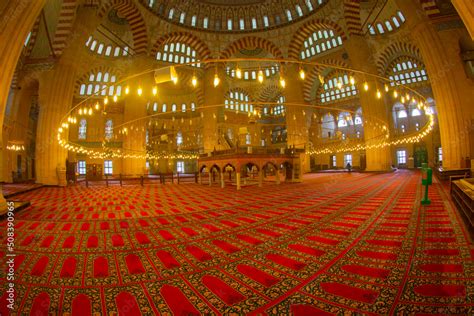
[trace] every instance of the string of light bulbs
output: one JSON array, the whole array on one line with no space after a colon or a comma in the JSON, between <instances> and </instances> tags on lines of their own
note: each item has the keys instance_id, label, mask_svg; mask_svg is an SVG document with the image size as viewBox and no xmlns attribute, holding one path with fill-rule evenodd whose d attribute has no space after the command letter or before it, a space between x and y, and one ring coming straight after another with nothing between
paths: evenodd
<instances>
[{"instance_id":1,"label":"string of light bulbs","mask_svg":"<svg viewBox=\"0 0 474 316\"><path fill-rule=\"evenodd\" d=\"M242 71L238 63L254 62L259 63L269 62L278 64L279 74L278 82L281 88L286 88L286 80L282 64L296 64L298 68L298 74L299 80L306 80L305 67L327 67L350 72L349 82L352 86L356 84L355 74L362 75L363 78L369 77L382 81L383 91L378 88L376 83L374 98L380 99L386 94L391 93L393 97L402 103L412 102L429 117L428 123L417 133L389 140L389 134L385 134L384 140L376 142L365 140L365 143L351 144L351 142L342 142L336 145L322 146L307 153L312 154L318 154L379 148L406 143L413 143L419 141L432 131L434 123L433 114L427 110L426 99L416 90L381 76L346 67L316 62L312 62L269 58L232 58L228 59L214 59L192 62L174 66L178 68L193 66L200 64L205 68L214 65L215 71L212 84L215 88L222 83L217 70L218 63L236 63L235 74L238 79L242 79ZM67 150L84 154L96 158L116 158L159 159L163 157L180 157L184 159L198 159L198 153L185 153L173 154L146 152L133 150L125 148L119 149L104 148L101 150L88 148L82 144L74 143L68 140L64 135L71 125L77 125L77 116L92 116L110 103L109 96L105 96L101 102L96 101L94 106L84 106L89 100L97 98L108 87L104 87L80 102L75 106L64 116L58 129L57 138L59 144ZM118 102L119 98L126 97L131 94L130 82L135 79L154 72L158 69L150 69L130 76L116 83L121 84L126 83L124 96L115 94L111 98L114 103ZM140 118L121 124L113 129L119 129L120 133L127 135L127 125L144 118ZM198 86L199 82L194 68L190 83L194 87ZM263 72L260 68L257 74L257 81L261 84L265 79ZM365 78L362 86L365 93L369 93L370 85ZM143 96L145 91L139 84L136 88L136 93L139 97ZM292 104L285 102L285 106L297 106L318 107L310 104ZM159 88L154 84L151 90L151 96L156 96ZM177 73L170 78L175 85L179 81ZM340 91L345 84L338 80L337 86ZM324 84L324 77L319 73L318 78L320 82ZM210 106L201 106L197 110L208 108ZM390 83L394 84L393 88L388 87ZM388 131L387 125L383 128ZM249 116L257 114L249 113Z\"/></svg>"}]
</instances>

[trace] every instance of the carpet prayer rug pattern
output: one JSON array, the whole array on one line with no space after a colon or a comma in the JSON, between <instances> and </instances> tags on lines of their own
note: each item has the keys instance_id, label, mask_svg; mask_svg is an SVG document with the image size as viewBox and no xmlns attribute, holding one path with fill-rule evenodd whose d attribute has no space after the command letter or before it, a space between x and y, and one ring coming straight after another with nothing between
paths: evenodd
<instances>
[{"instance_id":1,"label":"carpet prayer rug pattern","mask_svg":"<svg viewBox=\"0 0 474 316\"><path fill-rule=\"evenodd\" d=\"M262 188L248 187L236 192L234 187L219 188L193 184L114 187L41 188L18 196L33 204L16 214L15 284L16 296L14 315L155 315L242 315L337 315L355 313L374 315L463 315L474 314L474 247L440 184L436 183L430 188L431 205L421 208L421 175L415 172L401 171L390 174L350 174L308 175L302 184L267 184ZM8 315L5 292L1 298L0 315ZM6 221L2 220L1 239L6 242ZM5 268L0 281L6 287ZM6 252L2 247L1 258L6 261Z\"/></svg>"}]
</instances>

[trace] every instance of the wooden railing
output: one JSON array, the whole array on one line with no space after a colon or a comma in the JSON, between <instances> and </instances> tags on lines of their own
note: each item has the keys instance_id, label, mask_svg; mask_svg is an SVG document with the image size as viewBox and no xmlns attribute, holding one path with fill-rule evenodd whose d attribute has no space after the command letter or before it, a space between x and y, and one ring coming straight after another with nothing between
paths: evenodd
<instances>
[{"instance_id":1,"label":"wooden railing","mask_svg":"<svg viewBox=\"0 0 474 316\"><path fill-rule=\"evenodd\" d=\"M125 184L139 184L143 186L148 183L159 182L160 184L164 184L167 182L171 183L175 183L174 179L177 179L177 183L185 182L189 183L191 182L198 183L198 172L195 173L161 173L154 175L147 174L139 175L128 175L124 174L106 175L101 179L95 179L93 180L86 177L78 178L76 182L85 182L86 187L89 187L89 184L96 183L103 183L107 186L114 184L119 184L121 187Z\"/></svg>"}]
</instances>

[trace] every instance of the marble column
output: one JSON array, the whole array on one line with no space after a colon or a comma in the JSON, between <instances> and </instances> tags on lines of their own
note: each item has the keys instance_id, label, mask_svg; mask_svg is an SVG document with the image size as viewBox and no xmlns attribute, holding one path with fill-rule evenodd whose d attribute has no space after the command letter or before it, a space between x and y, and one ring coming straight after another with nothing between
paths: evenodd
<instances>
[{"instance_id":1,"label":"marble column","mask_svg":"<svg viewBox=\"0 0 474 316\"><path fill-rule=\"evenodd\" d=\"M376 96L377 89L384 94L384 85L372 77L368 76L355 76L356 80L356 86L358 90L358 95L361 103L365 143L368 145L375 145L385 140L382 136L385 134L381 126L385 125L388 129L388 121L389 113L383 98L378 99ZM345 47L350 57L352 64L355 69L364 71L368 73L377 74L377 69L370 49L364 37L359 35L352 35L345 43ZM390 146L382 148L372 148L366 150L366 155L367 171L387 171L391 169L392 160L391 162ZM367 82L369 86L369 90L365 91L363 82ZM335 120L337 125L337 116Z\"/></svg>"},{"instance_id":2,"label":"marble column","mask_svg":"<svg viewBox=\"0 0 474 316\"><path fill-rule=\"evenodd\" d=\"M79 71L82 64L88 57L84 52L84 43L92 31L96 28L100 21L95 17L94 9L87 7L82 7L77 10L76 22L74 28L73 35L64 49L59 61L55 65L53 69L42 73L39 77L39 113L36 140L36 169L37 173L36 182L48 185L66 185L65 178L65 171L67 155L67 151L60 146L57 139L58 128L60 127L61 120L72 106L75 86L76 76ZM63 139L67 139L68 134L66 129L63 133ZM70 128L77 128L77 125L70 125ZM62 168L61 172L57 171Z\"/></svg>"},{"instance_id":3,"label":"marble column","mask_svg":"<svg viewBox=\"0 0 474 316\"><path fill-rule=\"evenodd\" d=\"M287 143L289 147L293 147L301 149L307 145L309 141L309 129L311 122L312 109L308 107L302 106L291 105L291 103L298 104L305 104L303 92L303 82L299 76L299 66L295 64L291 64L284 67L283 72L283 76L286 82L286 86L284 89L285 101L290 104L286 106ZM310 172L310 159L308 154L301 155L301 168L302 172Z\"/></svg>"},{"instance_id":4,"label":"marble column","mask_svg":"<svg viewBox=\"0 0 474 316\"><path fill-rule=\"evenodd\" d=\"M30 0L21 0L19 1L9 1L3 10L0 22L0 63L2 66L2 80L0 83L0 122L3 127L4 115L8 97L10 90L10 86L17 63L24 45L24 41L31 30L37 17L47 0L28 1ZM3 154L6 144L3 144L3 128L0 128L0 150L3 152L0 155L0 182L5 181L4 176L4 167ZM0 213L4 213L7 208L6 201L1 193L0 195Z\"/></svg>"},{"instance_id":5,"label":"marble column","mask_svg":"<svg viewBox=\"0 0 474 316\"><path fill-rule=\"evenodd\" d=\"M146 155L146 120L142 120L126 125L127 133L123 137L123 153L131 155ZM124 122L128 122L137 119L142 118L146 116L146 104L147 100L143 97L135 96L135 94L130 93L130 95L125 98L124 113ZM124 157L122 160L122 173L126 175L139 175L145 173L146 163L146 158L128 158Z\"/></svg>"},{"instance_id":6,"label":"marble column","mask_svg":"<svg viewBox=\"0 0 474 316\"><path fill-rule=\"evenodd\" d=\"M443 169L456 169L462 167L462 160L470 155L469 140L469 121L466 119L472 115L472 101L474 97L474 87L465 74L459 54L459 42L447 43L450 39L458 37L456 33L448 34L452 30L444 31L446 35L443 41L441 37L442 33L437 31L434 26L415 1L397 0L397 4L406 16L406 27L410 29L414 42L421 51L433 92L437 108L443 154ZM467 1L458 1L459 5Z\"/></svg>"},{"instance_id":7,"label":"marble column","mask_svg":"<svg viewBox=\"0 0 474 316\"><path fill-rule=\"evenodd\" d=\"M67 155L67 150L60 146L57 139L58 128L63 117L67 114L67 110L71 107L73 98L76 69L72 66L60 62L52 70L42 73L39 78L39 98L40 110L38 120L38 125L36 139L36 182L46 185L66 185L59 169L63 170L65 176L65 171ZM63 132L63 139L67 139L67 131ZM71 125L71 129L77 126Z\"/></svg>"},{"instance_id":8,"label":"marble column","mask_svg":"<svg viewBox=\"0 0 474 316\"><path fill-rule=\"evenodd\" d=\"M218 65L217 72L220 82L218 86L214 88L214 79L216 72L216 68L213 66L209 66L204 72L204 78L202 83L204 92L204 107L201 111L202 123L204 153L209 153L219 149L218 140L218 119L220 111L223 111L221 107L213 107L207 108L205 107L216 105L222 105L223 107L226 90L226 86L225 73L221 65Z\"/></svg>"},{"instance_id":9,"label":"marble column","mask_svg":"<svg viewBox=\"0 0 474 316\"><path fill-rule=\"evenodd\" d=\"M472 40L474 40L474 3L470 0L451 0L452 3L456 9L458 13L462 19L470 35Z\"/></svg>"}]
</instances>

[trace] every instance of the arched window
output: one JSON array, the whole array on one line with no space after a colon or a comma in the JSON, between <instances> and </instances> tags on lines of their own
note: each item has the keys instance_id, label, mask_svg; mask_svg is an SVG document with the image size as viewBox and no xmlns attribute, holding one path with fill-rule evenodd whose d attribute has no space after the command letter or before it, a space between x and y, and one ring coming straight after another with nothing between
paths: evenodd
<instances>
[{"instance_id":1,"label":"arched window","mask_svg":"<svg viewBox=\"0 0 474 316\"><path fill-rule=\"evenodd\" d=\"M88 77L88 82L80 84L79 95L84 96L92 96L90 95L103 96L107 95L110 96L115 96L113 95L121 96L121 85L115 85L116 79L116 75L111 75L107 72L103 73L99 71L100 72L94 73L90 73ZM87 91L86 88L86 83L87 85Z\"/></svg>"},{"instance_id":2,"label":"arched window","mask_svg":"<svg viewBox=\"0 0 474 316\"><path fill-rule=\"evenodd\" d=\"M181 111L184 112L186 112L186 107L187 109L186 104L183 103L181 107Z\"/></svg>"},{"instance_id":3,"label":"arched window","mask_svg":"<svg viewBox=\"0 0 474 316\"><path fill-rule=\"evenodd\" d=\"M296 5L296 11L299 17L303 16L303 12L300 6L298 5Z\"/></svg>"},{"instance_id":4,"label":"arched window","mask_svg":"<svg viewBox=\"0 0 474 316\"><path fill-rule=\"evenodd\" d=\"M276 115L283 115L285 112L285 104L284 106L285 101L285 97L281 95L281 96L278 97L277 102L278 104L273 107L273 114Z\"/></svg>"},{"instance_id":5,"label":"arched window","mask_svg":"<svg viewBox=\"0 0 474 316\"><path fill-rule=\"evenodd\" d=\"M225 105L225 109L233 110L237 111L246 112L253 112L253 106L254 105L250 104L249 96L246 92L238 90L234 91L235 90L231 90L227 95L224 101Z\"/></svg>"},{"instance_id":6,"label":"arched window","mask_svg":"<svg viewBox=\"0 0 474 316\"><path fill-rule=\"evenodd\" d=\"M182 144L183 143L183 139L181 131L178 131L176 138L176 143L178 146Z\"/></svg>"},{"instance_id":7,"label":"arched window","mask_svg":"<svg viewBox=\"0 0 474 316\"><path fill-rule=\"evenodd\" d=\"M362 118L360 116L356 116L354 120L354 124L357 125L361 125L362 123Z\"/></svg>"},{"instance_id":8,"label":"arched window","mask_svg":"<svg viewBox=\"0 0 474 316\"><path fill-rule=\"evenodd\" d=\"M86 139L87 129L87 123L86 119L81 119L79 123L78 134L78 139Z\"/></svg>"},{"instance_id":9,"label":"arched window","mask_svg":"<svg viewBox=\"0 0 474 316\"><path fill-rule=\"evenodd\" d=\"M162 111L164 114L167 110L167 106L168 105L164 104L162 106Z\"/></svg>"},{"instance_id":10,"label":"arched window","mask_svg":"<svg viewBox=\"0 0 474 316\"><path fill-rule=\"evenodd\" d=\"M306 59L342 45L342 38L336 34L334 30L329 28L323 29L313 32L304 42L304 46L300 54L301 59Z\"/></svg>"},{"instance_id":11,"label":"arched window","mask_svg":"<svg viewBox=\"0 0 474 316\"><path fill-rule=\"evenodd\" d=\"M156 54L156 59L166 62L173 63L182 64L189 63L193 62L192 66L200 67L199 59L197 58L197 54L195 50L188 45L184 43L178 42L173 42L164 45Z\"/></svg>"},{"instance_id":12,"label":"arched window","mask_svg":"<svg viewBox=\"0 0 474 316\"><path fill-rule=\"evenodd\" d=\"M324 84L320 87L318 91L320 98L321 103L325 103L337 101L337 100L349 98L357 95L358 92L355 85L351 85L350 77L346 74L336 73L327 78Z\"/></svg>"},{"instance_id":13,"label":"arched window","mask_svg":"<svg viewBox=\"0 0 474 316\"><path fill-rule=\"evenodd\" d=\"M351 115L347 112L343 112L339 114L338 123L338 127L345 127L351 125L353 125L353 123Z\"/></svg>"},{"instance_id":14,"label":"arched window","mask_svg":"<svg viewBox=\"0 0 474 316\"><path fill-rule=\"evenodd\" d=\"M87 47L93 52L99 55L101 55L109 57L114 57L127 56L128 46L122 47L123 46L118 46L114 43L110 44L106 43L101 40L100 41L95 39L91 36L84 45Z\"/></svg>"},{"instance_id":15,"label":"arched window","mask_svg":"<svg viewBox=\"0 0 474 316\"><path fill-rule=\"evenodd\" d=\"M410 85L414 84L423 83L428 80L427 74L424 65L419 61L411 57L407 56L402 56L397 58L391 63L387 69L386 73L391 81L391 86L395 86L397 84Z\"/></svg>"},{"instance_id":16,"label":"arched window","mask_svg":"<svg viewBox=\"0 0 474 316\"><path fill-rule=\"evenodd\" d=\"M112 119L108 119L105 124L105 138L107 139L111 139L113 136L113 123Z\"/></svg>"},{"instance_id":17,"label":"arched window","mask_svg":"<svg viewBox=\"0 0 474 316\"><path fill-rule=\"evenodd\" d=\"M321 131L322 135L320 135L324 138L330 138L334 137L335 129L336 126L334 118L329 112L322 117Z\"/></svg>"},{"instance_id":18,"label":"arched window","mask_svg":"<svg viewBox=\"0 0 474 316\"><path fill-rule=\"evenodd\" d=\"M375 26L376 24L377 29L376 29L370 24L368 25L369 31L371 35L384 34L387 30L387 32L391 32L401 27L402 25L405 21L405 19L401 11L397 11L397 16L392 16L392 17L385 20L374 22Z\"/></svg>"},{"instance_id":19,"label":"arched window","mask_svg":"<svg viewBox=\"0 0 474 316\"><path fill-rule=\"evenodd\" d=\"M407 118L408 115L407 114L406 110L399 110L397 114L397 118Z\"/></svg>"},{"instance_id":20,"label":"arched window","mask_svg":"<svg viewBox=\"0 0 474 316\"><path fill-rule=\"evenodd\" d=\"M421 115L421 111L417 108L416 108L412 110L411 115L413 117L419 116Z\"/></svg>"},{"instance_id":21,"label":"arched window","mask_svg":"<svg viewBox=\"0 0 474 316\"><path fill-rule=\"evenodd\" d=\"M196 107L194 102L192 102L191 105L191 111L195 111Z\"/></svg>"},{"instance_id":22,"label":"arched window","mask_svg":"<svg viewBox=\"0 0 474 316\"><path fill-rule=\"evenodd\" d=\"M176 104L172 104L172 112L176 112L177 111L177 107Z\"/></svg>"}]
</instances>

